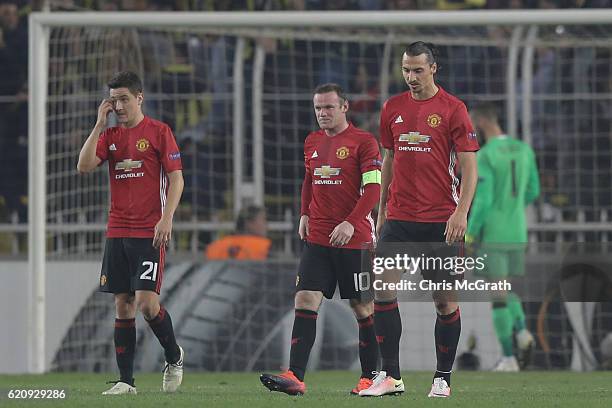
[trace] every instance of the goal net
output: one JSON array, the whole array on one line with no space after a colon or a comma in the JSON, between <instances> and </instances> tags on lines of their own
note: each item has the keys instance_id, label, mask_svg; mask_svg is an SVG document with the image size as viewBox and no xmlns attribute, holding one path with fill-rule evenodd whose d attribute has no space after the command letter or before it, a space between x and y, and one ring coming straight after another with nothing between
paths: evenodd
<instances>
[{"instance_id":1,"label":"goal net","mask_svg":"<svg viewBox=\"0 0 612 408\"><path fill-rule=\"evenodd\" d=\"M383 100L406 89L399 66L405 44L418 40L432 41L440 49L438 83L470 105L484 100L498 103L504 128L530 143L536 151L542 182L542 195L531 216L531 238L537 241L610 240L612 208L610 125L612 117L612 58L610 42L612 14L600 10L597 21L578 13L573 23L567 13L554 14L560 21L542 17L543 24L523 25L518 17L504 25L487 13L456 13L454 19L445 13L398 13L407 23L398 23L398 14L375 14L376 25L361 14L359 23L346 23L360 14L290 14L285 24L281 14L240 15L243 20L221 14L216 21L203 15L105 13L81 19L78 13L58 14L47 19L35 14L36 28L47 27L48 40L33 51L35 71L30 85L36 87L41 78L46 85L46 105L30 118L47 137L36 139L46 150L45 156L34 154L30 169L38 169L44 189L35 183L32 198L44 201L43 247L47 246L44 264L92 260L92 283L75 289L91 294L103 245L108 203L108 182L105 168L80 177L75 169L80 147L95 122L98 104L108 94L106 83L117 70L129 69L138 73L144 81L144 113L169 124L181 149L186 187L175 220L175 238L169 256L170 263L179 253L201 258L205 245L220 232L230 230L237 210L248 202L266 206L275 253L293 257L300 249L293 229L299 214L299 201L303 170L303 140L317 126L312 108L312 89L324 82L338 82L349 94L349 120L377 135L378 115ZM98 324L96 308L105 316L112 299L93 294L82 301L88 312L76 309L53 345L53 369L68 369L84 358L91 326ZM563 310L550 306L546 312L560 321L552 325L563 340L549 344L569 368L572 358L572 329ZM421 336L421 316L406 306L404 337ZM497 356L497 346L489 325L479 335L482 355ZM599 342L610 329L599 323L592 325L590 342L598 358ZM425 343L407 351L406 360L430 354ZM491 320L488 307L474 307L472 319ZM535 326L539 310L538 305L528 305L528 325ZM611 317L608 309L599 307L597 317ZM542 367L553 365L542 357ZM525 17L544 14L524 12ZM50 298L66 294L49 293Z\"/></svg>"}]
</instances>

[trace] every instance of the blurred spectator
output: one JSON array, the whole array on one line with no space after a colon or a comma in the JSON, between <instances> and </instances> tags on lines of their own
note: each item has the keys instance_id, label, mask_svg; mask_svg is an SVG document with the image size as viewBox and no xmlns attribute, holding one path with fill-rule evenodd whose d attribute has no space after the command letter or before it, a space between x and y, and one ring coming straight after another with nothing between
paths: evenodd
<instances>
[{"instance_id":1,"label":"blurred spectator","mask_svg":"<svg viewBox=\"0 0 612 408\"><path fill-rule=\"evenodd\" d=\"M20 24L19 10L16 2L12 1L0 1L0 61L2 64L3 74L0 78L0 95L14 95L22 91L27 79L27 28L24 24Z\"/></svg>"},{"instance_id":2,"label":"blurred spectator","mask_svg":"<svg viewBox=\"0 0 612 408\"><path fill-rule=\"evenodd\" d=\"M151 6L147 0L121 0L121 10L128 11L149 11L153 9L152 4Z\"/></svg>"},{"instance_id":3,"label":"blurred spectator","mask_svg":"<svg viewBox=\"0 0 612 408\"><path fill-rule=\"evenodd\" d=\"M322 0L305 0L305 9L308 10L320 10L324 9L324 1Z\"/></svg>"},{"instance_id":4,"label":"blurred spectator","mask_svg":"<svg viewBox=\"0 0 612 408\"><path fill-rule=\"evenodd\" d=\"M487 36L498 43L494 46L490 46L483 50L485 54L484 61L488 62L482 65L480 73L478 69L478 64L476 64L476 73L487 80L487 92L493 94L500 95L504 95L506 91L506 72L508 65L508 47L506 47L506 39L511 37L512 28L496 26L491 26L486 28Z\"/></svg>"},{"instance_id":5,"label":"blurred spectator","mask_svg":"<svg viewBox=\"0 0 612 408\"><path fill-rule=\"evenodd\" d=\"M209 64L206 68L210 76L212 110L207 121L210 127L209 131L220 136L226 134L226 128L228 124L229 111L228 96L231 91L231 82L230 71L231 67L228 65L229 57L227 51L231 44L225 36L219 36L215 38L212 37L207 50L209 58L207 59Z\"/></svg>"},{"instance_id":6,"label":"blurred spectator","mask_svg":"<svg viewBox=\"0 0 612 408\"><path fill-rule=\"evenodd\" d=\"M74 11L80 8L87 8L86 4L81 5L77 5L74 0L54 0L50 1L50 6L52 10L59 11Z\"/></svg>"},{"instance_id":7,"label":"blurred spectator","mask_svg":"<svg viewBox=\"0 0 612 408\"><path fill-rule=\"evenodd\" d=\"M357 0L357 4L359 9L362 10L380 10L384 8L384 1L380 0Z\"/></svg>"},{"instance_id":8,"label":"blurred spectator","mask_svg":"<svg viewBox=\"0 0 612 408\"><path fill-rule=\"evenodd\" d=\"M349 102L350 108L350 120L359 127L374 133L378 133L378 118L376 113L378 109L379 81L379 74L378 76L379 67L363 62L359 64L351 89L351 93L358 95Z\"/></svg>"},{"instance_id":9,"label":"blurred spectator","mask_svg":"<svg viewBox=\"0 0 612 408\"><path fill-rule=\"evenodd\" d=\"M119 7L118 0L111 1L105 0L99 0L98 2L97 0L97 4L95 7L96 10L105 11L118 11Z\"/></svg>"},{"instance_id":10,"label":"blurred spectator","mask_svg":"<svg viewBox=\"0 0 612 408\"><path fill-rule=\"evenodd\" d=\"M612 8L612 0L571 0L570 7L575 8Z\"/></svg>"},{"instance_id":11,"label":"blurred spectator","mask_svg":"<svg viewBox=\"0 0 612 408\"><path fill-rule=\"evenodd\" d=\"M437 10L452 10L467 9L482 8L486 6L487 0L437 0Z\"/></svg>"},{"instance_id":12,"label":"blurred spectator","mask_svg":"<svg viewBox=\"0 0 612 408\"><path fill-rule=\"evenodd\" d=\"M417 0L392 0L388 2L386 2L386 4L387 8L391 10L415 10L420 8L419 5L419 1Z\"/></svg>"},{"instance_id":13,"label":"blurred spectator","mask_svg":"<svg viewBox=\"0 0 612 408\"><path fill-rule=\"evenodd\" d=\"M279 9L283 10L287 10L302 11L306 10L306 0L280 0L280 2Z\"/></svg>"},{"instance_id":14,"label":"blurred spectator","mask_svg":"<svg viewBox=\"0 0 612 408\"><path fill-rule=\"evenodd\" d=\"M226 236L212 243L207 247L205 257L210 260L223 260L227 259L244 260L262 260L267 259L272 241L266 237L267 233L267 223L265 209L255 206L248 206L241 211L236 222L236 233Z\"/></svg>"},{"instance_id":15,"label":"blurred spectator","mask_svg":"<svg viewBox=\"0 0 612 408\"><path fill-rule=\"evenodd\" d=\"M3 73L0 77L0 95L9 97L8 101L0 105L0 159L5 166L0 188L7 200L6 206L12 211L19 211L20 219L24 220L26 216L27 174L27 53L27 25L20 19L17 1L0 1L0 63Z\"/></svg>"},{"instance_id":16,"label":"blurred spectator","mask_svg":"<svg viewBox=\"0 0 612 408\"><path fill-rule=\"evenodd\" d=\"M13 244L15 237L14 233L6 232L0 232L0 254L10 254L13 249ZM6 205L6 200L4 196L0 195L0 223L9 223L11 220L10 212Z\"/></svg>"},{"instance_id":17,"label":"blurred spectator","mask_svg":"<svg viewBox=\"0 0 612 408\"><path fill-rule=\"evenodd\" d=\"M495 93L502 93L505 89L505 79L506 55L507 49L505 45L508 38L511 38L513 28L506 26L489 26L486 28L488 37L499 42L499 45L495 47L489 47L489 53L494 55L499 56L499 61L493 69L492 76L495 76L497 80L497 84L493 85L492 92ZM487 0L487 9L519 9L526 8L523 0Z\"/></svg>"},{"instance_id":18,"label":"blurred spectator","mask_svg":"<svg viewBox=\"0 0 612 408\"><path fill-rule=\"evenodd\" d=\"M486 9L520 9L527 8L523 0L487 0Z\"/></svg>"},{"instance_id":19,"label":"blurred spectator","mask_svg":"<svg viewBox=\"0 0 612 408\"><path fill-rule=\"evenodd\" d=\"M562 5L561 5L559 1L551 0L538 0L537 5L538 9L554 9L561 8Z\"/></svg>"},{"instance_id":20,"label":"blurred spectator","mask_svg":"<svg viewBox=\"0 0 612 408\"><path fill-rule=\"evenodd\" d=\"M359 8L355 1L351 0L337 0L331 1L323 2L324 10L335 10L342 11L355 10Z\"/></svg>"}]
</instances>

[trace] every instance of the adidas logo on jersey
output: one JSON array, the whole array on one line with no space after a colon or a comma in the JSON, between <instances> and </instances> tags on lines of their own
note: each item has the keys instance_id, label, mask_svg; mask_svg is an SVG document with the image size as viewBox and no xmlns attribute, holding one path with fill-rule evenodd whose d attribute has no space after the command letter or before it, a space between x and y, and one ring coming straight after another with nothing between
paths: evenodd
<instances>
[{"instance_id":1,"label":"adidas logo on jersey","mask_svg":"<svg viewBox=\"0 0 612 408\"><path fill-rule=\"evenodd\" d=\"M396 119L394 123L396 124L399 123L403 123L403 120L400 114Z\"/></svg>"},{"instance_id":2,"label":"adidas logo on jersey","mask_svg":"<svg viewBox=\"0 0 612 408\"><path fill-rule=\"evenodd\" d=\"M109 150L114 151L118 150L117 149L114 143L109 146Z\"/></svg>"},{"instance_id":3,"label":"adidas logo on jersey","mask_svg":"<svg viewBox=\"0 0 612 408\"><path fill-rule=\"evenodd\" d=\"M318 154L316 150L315 150L312 155L311 158L317 158L318 156Z\"/></svg>"}]
</instances>

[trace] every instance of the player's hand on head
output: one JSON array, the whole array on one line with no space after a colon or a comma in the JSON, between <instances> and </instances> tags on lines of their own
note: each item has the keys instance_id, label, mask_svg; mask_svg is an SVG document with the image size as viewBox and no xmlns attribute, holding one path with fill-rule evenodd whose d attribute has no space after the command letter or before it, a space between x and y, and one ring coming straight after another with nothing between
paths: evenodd
<instances>
[{"instance_id":1,"label":"player's hand on head","mask_svg":"<svg viewBox=\"0 0 612 408\"><path fill-rule=\"evenodd\" d=\"M105 127L107 123L107 118L109 113L113 111L113 104L111 100L109 99L104 99L101 103L98 109L97 122L98 125L103 126Z\"/></svg>"},{"instance_id":2,"label":"player's hand on head","mask_svg":"<svg viewBox=\"0 0 612 408\"><path fill-rule=\"evenodd\" d=\"M331 234L329 235L330 239L330 244L334 246L341 246L345 245L349 242L353 235L354 231L354 226L347 221L343 221L335 227Z\"/></svg>"},{"instance_id":3,"label":"player's hand on head","mask_svg":"<svg viewBox=\"0 0 612 408\"><path fill-rule=\"evenodd\" d=\"M305 240L309 233L309 216L307 215L301 215L298 230L298 236L299 234L301 240Z\"/></svg>"},{"instance_id":4,"label":"player's hand on head","mask_svg":"<svg viewBox=\"0 0 612 408\"><path fill-rule=\"evenodd\" d=\"M162 217L155 227L154 232L153 245L156 249L163 245L167 246L171 238L172 224L172 220Z\"/></svg>"},{"instance_id":5,"label":"player's hand on head","mask_svg":"<svg viewBox=\"0 0 612 408\"><path fill-rule=\"evenodd\" d=\"M464 236L465 232L467 228L467 213L455 211L448 220L446 224L445 233L445 239L448 244L458 241L462 240Z\"/></svg>"}]
</instances>

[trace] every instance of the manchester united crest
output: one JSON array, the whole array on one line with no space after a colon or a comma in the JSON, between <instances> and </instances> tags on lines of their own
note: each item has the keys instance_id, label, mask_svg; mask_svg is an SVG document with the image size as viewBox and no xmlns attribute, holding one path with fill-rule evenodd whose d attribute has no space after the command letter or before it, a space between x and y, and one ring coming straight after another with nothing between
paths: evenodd
<instances>
[{"instance_id":1,"label":"manchester united crest","mask_svg":"<svg viewBox=\"0 0 612 408\"><path fill-rule=\"evenodd\" d=\"M349 149L345 146L338 148L336 152L336 157L342 160L346 159L349 155Z\"/></svg>"},{"instance_id":2,"label":"manchester united crest","mask_svg":"<svg viewBox=\"0 0 612 408\"><path fill-rule=\"evenodd\" d=\"M442 120L441 116L437 114L434 113L434 114L429 115L427 119L427 122L430 127L435 128L439 126Z\"/></svg>"},{"instance_id":3,"label":"manchester united crest","mask_svg":"<svg viewBox=\"0 0 612 408\"><path fill-rule=\"evenodd\" d=\"M148 148L150 144L148 140L144 138L141 138L143 139L139 139L136 143L136 146L137 150L141 152L145 152Z\"/></svg>"}]
</instances>

